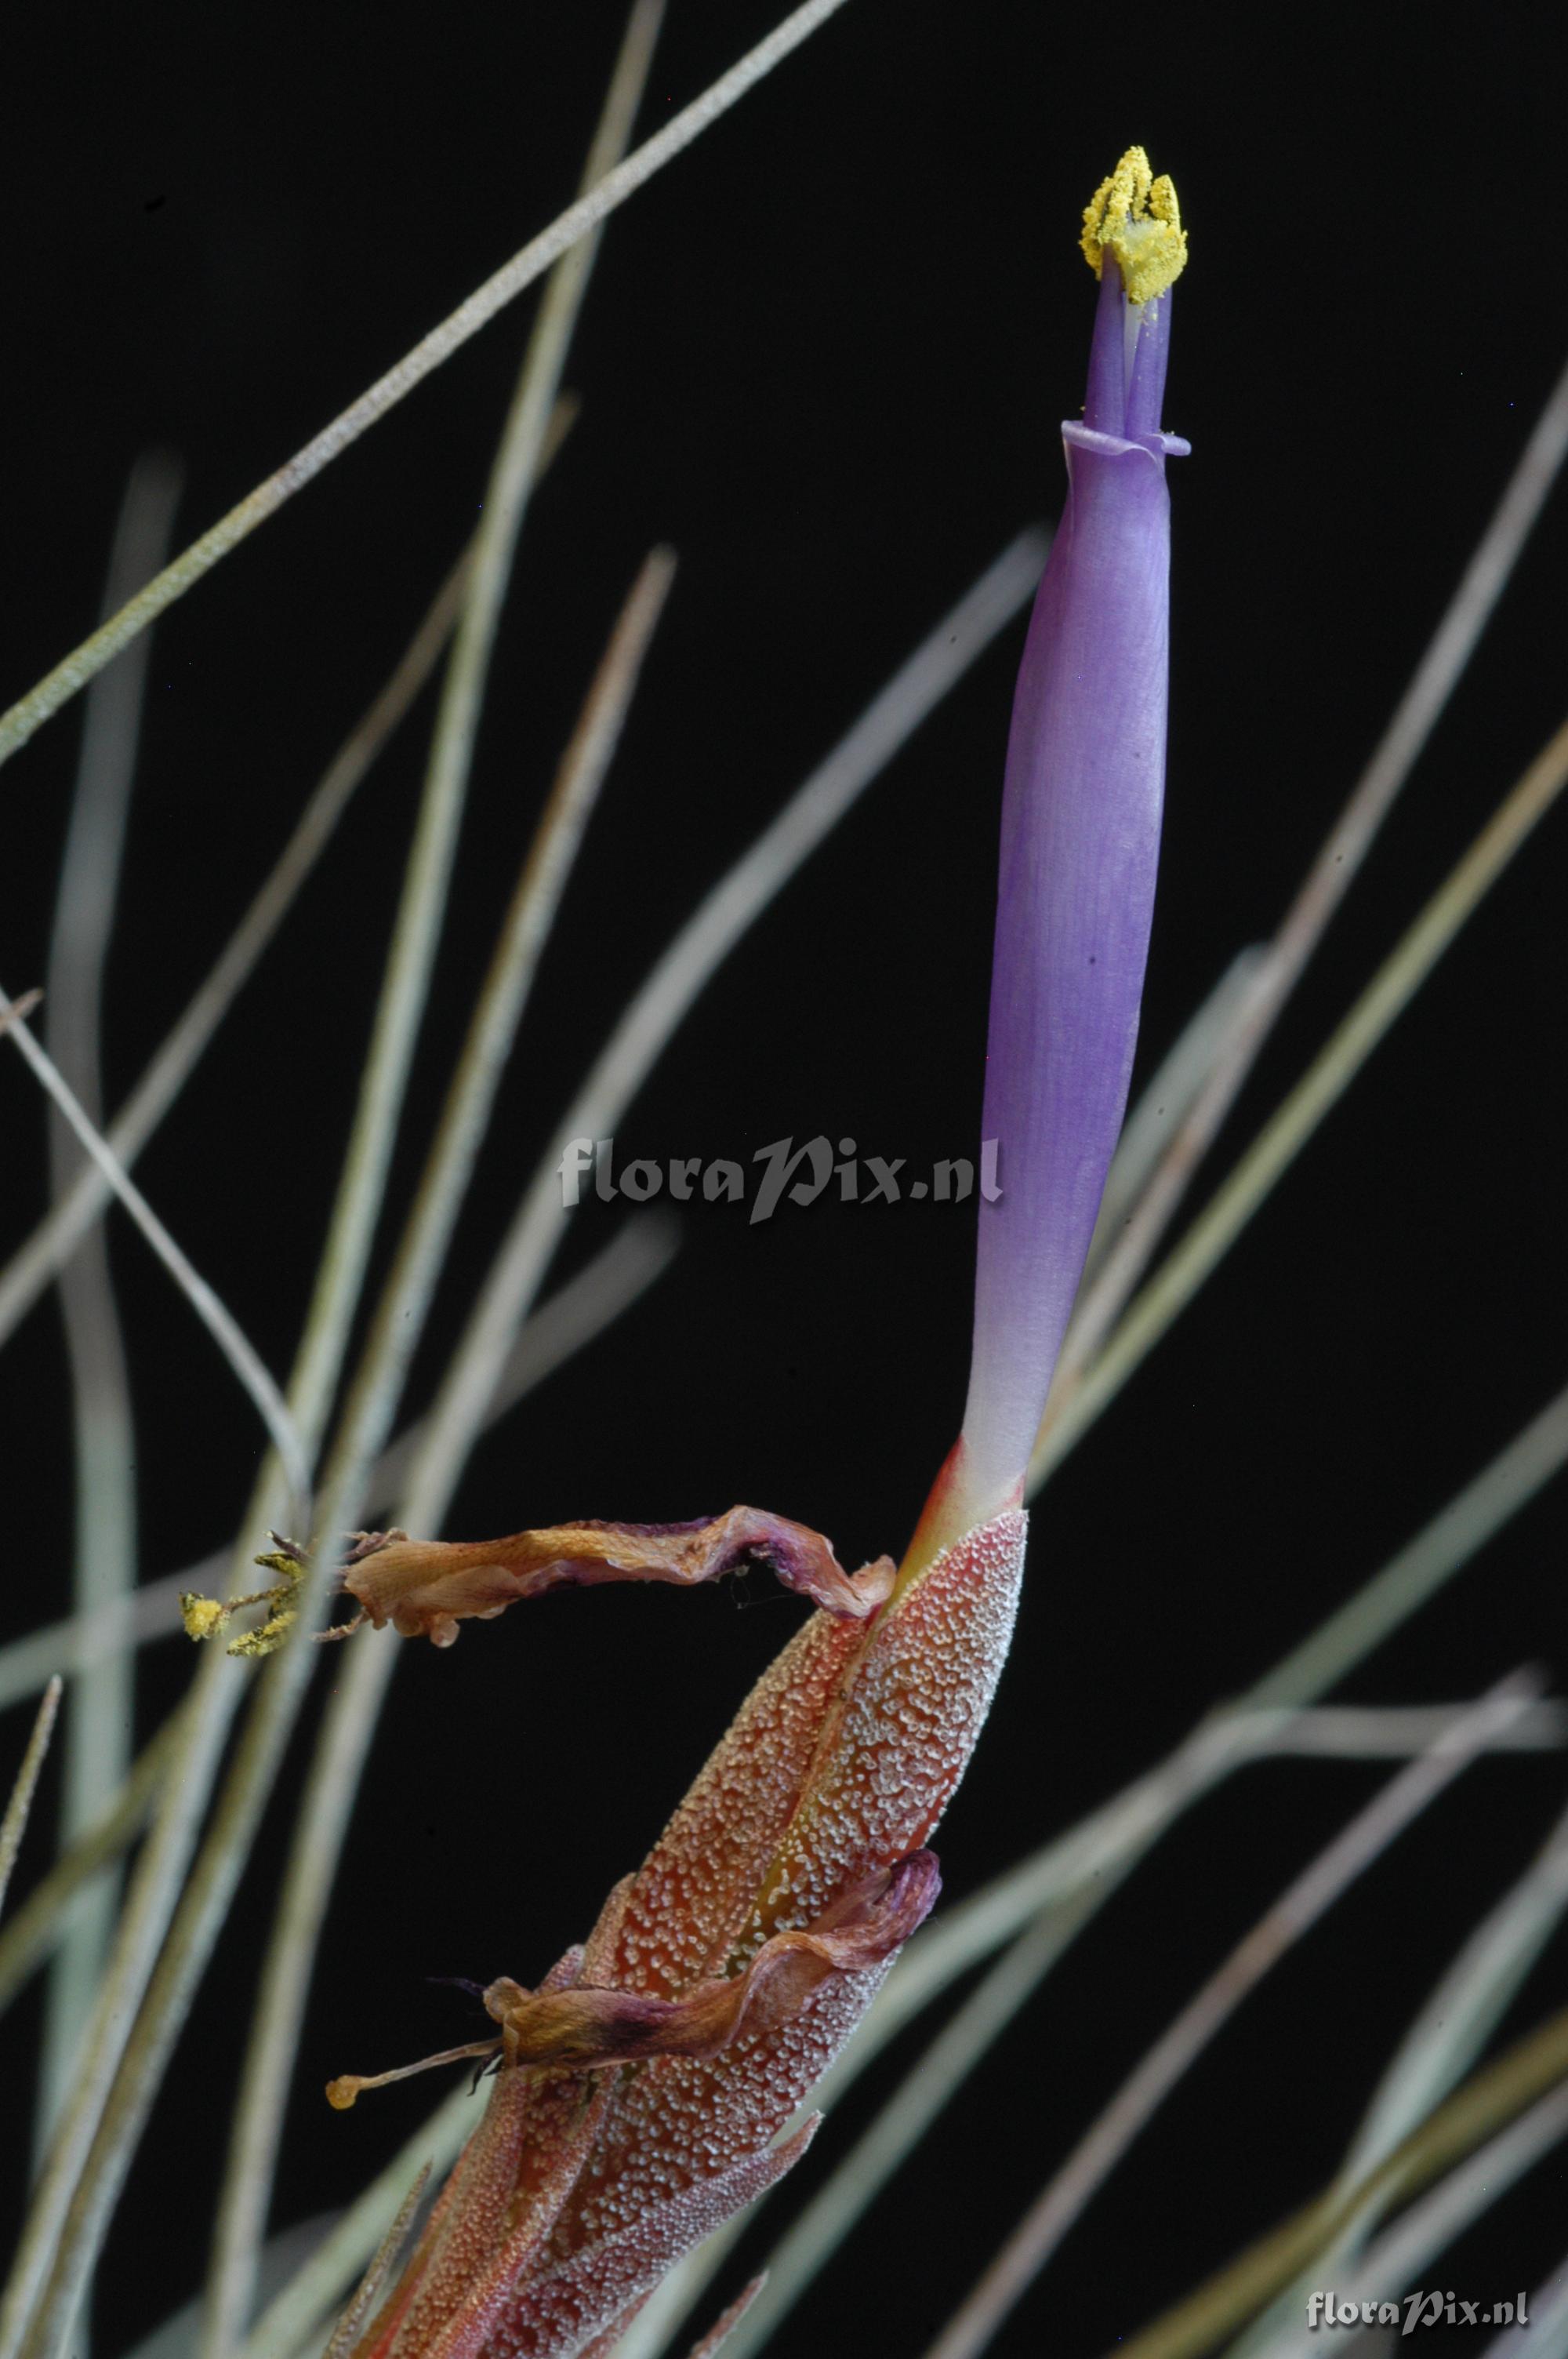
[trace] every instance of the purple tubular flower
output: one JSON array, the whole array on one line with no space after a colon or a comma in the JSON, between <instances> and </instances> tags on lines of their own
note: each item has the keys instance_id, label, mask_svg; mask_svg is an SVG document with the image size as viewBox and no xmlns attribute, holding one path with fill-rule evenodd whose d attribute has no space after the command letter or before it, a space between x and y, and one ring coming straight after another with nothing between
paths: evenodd
<instances>
[{"instance_id":1,"label":"purple tubular flower","mask_svg":"<svg viewBox=\"0 0 1568 2359\"><path fill-rule=\"evenodd\" d=\"M980 1205L973 1358L962 1440L949 1468L938 1520L946 1536L980 1523L1018 1500L1124 1114L1150 936L1163 791L1167 712L1169 515L1163 461L1189 446L1160 430L1173 279L1185 255L1173 193L1133 148L1086 212L1085 253L1101 273L1083 423L1064 424L1069 493L1032 618L1016 691L1006 768L982 1138L995 1142L1000 1198Z\"/></svg>"}]
</instances>

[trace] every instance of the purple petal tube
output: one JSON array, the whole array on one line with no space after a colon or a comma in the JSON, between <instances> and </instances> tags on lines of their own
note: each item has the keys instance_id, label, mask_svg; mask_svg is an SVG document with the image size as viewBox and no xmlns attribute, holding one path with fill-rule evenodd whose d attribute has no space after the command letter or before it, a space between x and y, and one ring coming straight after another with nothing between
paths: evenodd
<instances>
[{"instance_id":1,"label":"purple petal tube","mask_svg":"<svg viewBox=\"0 0 1568 2359\"><path fill-rule=\"evenodd\" d=\"M1151 928L1163 792L1167 713L1169 518L1164 458L1189 446L1160 431L1172 294L1131 306L1108 248L1103 261L1084 422L1064 425L1070 492L1033 614L1016 690L1006 769L982 1139L993 1142L1000 1197L980 1204L973 1357L962 1440L946 1473L939 1520L946 1534L964 1530L1017 1502L1089 1243L1126 1103Z\"/></svg>"}]
</instances>

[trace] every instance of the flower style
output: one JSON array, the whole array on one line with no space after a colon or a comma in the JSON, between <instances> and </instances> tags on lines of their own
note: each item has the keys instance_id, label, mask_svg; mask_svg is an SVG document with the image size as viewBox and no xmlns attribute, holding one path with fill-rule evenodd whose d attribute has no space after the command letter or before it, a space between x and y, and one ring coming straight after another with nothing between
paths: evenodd
<instances>
[{"instance_id":1,"label":"flower style","mask_svg":"<svg viewBox=\"0 0 1568 2359\"><path fill-rule=\"evenodd\" d=\"M1124 1107L1150 926L1163 769L1168 535L1162 460L1181 445L1158 429L1173 280L1184 253L1173 194L1132 149L1088 208L1084 249L1101 277L1084 424L1067 425L1070 496L1029 631L1009 746L985 1113L986 1135L1000 1140L1003 1198L981 1211L973 1369L964 1427L895 1581L885 1560L850 1580L815 1534L743 1508L711 1525L656 1527L586 1525L450 1547L375 1536L344 1578L371 1620L447 1643L463 1614L487 1615L557 1580L701 1579L760 1550L819 1606L762 1679L642 1868L613 1891L591 1935L532 1990L503 1977L482 1995L497 2034L462 2051L495 2060L492 2098L397 2285L351 2352L361 2359L602 2359L671 2263L789 2169L816 2124L773 2146L935 1902L939 1878L926 1843L964 1771L1007 1652L1023 1556L1022 1478ZM371 2082L347 2074L329 2093L342 2105Z\"/></svg>"}]
</instances>

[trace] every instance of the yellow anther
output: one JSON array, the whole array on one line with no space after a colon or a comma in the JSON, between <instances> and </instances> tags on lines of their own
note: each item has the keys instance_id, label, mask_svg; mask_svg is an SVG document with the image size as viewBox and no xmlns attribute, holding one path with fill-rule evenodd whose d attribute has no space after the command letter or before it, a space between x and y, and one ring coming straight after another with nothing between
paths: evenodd
<instances>
[{"instance_id":1,"label":"yellow anther","mask_svg":"<svg viewBox=\"0 0 1568 2359\"><path fill-rule=\"evenodd\" d=\"M1102 182L1085 211L1081 245L1098 277L1107 250L1117 262L1130 303L1141 304L1169 288L1184 266L1187 249L1175 192L1168 176L1153 177L1145 150L1136 146L1124 153L1112 175Z\"/></svg>"},{"instance_id":2,"label":"yellow anther","mask_svg":"<svg viewBox=\"0 0 1568 2359\"><path fill-rule=\"evenodd\" d=\"M259 1626L229 1642L227 1652L242 1658L265 1658L280 1646L297 1617L293 1601L303 1575L303 1562L297 1553L287 1549L256 1558L255 1563L281 1576L269 1589L220 1602L198 1593L182 1593L179 1600L184 1628L192 1640L211 1639L239 1610L262 1604L268 1606L268 1618Z\"/></svg>"},{"instance_id":3,"label":"yellow anther","mask_svg":"<svg viewBox=\"0 0 1568 2359\"><path fill-rule=\"evenodd\" d=\"M228 1618L228 1609L217 1600L196 1593L182 1593L179 1599L183 1625L187 1635L194 1640L204 1640L213 1636Z\"/></svg>"}]
</instances>

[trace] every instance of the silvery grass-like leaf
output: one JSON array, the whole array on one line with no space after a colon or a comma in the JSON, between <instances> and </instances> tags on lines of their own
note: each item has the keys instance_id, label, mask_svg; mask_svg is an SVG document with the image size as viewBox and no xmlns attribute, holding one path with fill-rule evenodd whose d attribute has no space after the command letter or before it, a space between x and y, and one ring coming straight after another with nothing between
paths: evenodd
<instances>
[{"instance_id":1,"label":"silvery grass-like leaf","mask_svg":"<svg viewBox=\"0 0 1568 2359\"><path fill-rule=\"evenodd\" d=\"M49 1745L62 1691L62 1683L57 1678L49 1682L36 1717L33 1730L10 1791L4 1815L0 1819L0 1903L4 1900L29 1816L38 1777Z\"/></svg>"},{"instance_id":2,"label":"silvery grass-like leaf","mask_svg":"<svg viewBox=\"0 0 1568 2359\"><path fill-rule=\"evenodd\" d=\"M282 1391L231 1310L199 1271L109 1147L70 1086L2 990L0 1003L11 1017L8 1034L58 1112L164 1266L174 1285L206 1328L254 1408L278 1457L288 1498L302 1505L309 1484L304 1442Z\"/></svg>"},{"instance_id":3,"label":"silvery grass-like leaf","mask_svg":"<svg viewBox=\"0 0 1568 2359\"><path fill-rule=\"evenodd\" d=\"M94 1123L103 1124L102 1022L105 962L113 926L150 645L146 642L89 690L70 825L63 855L46 984L45 1044ZM135 1436L124 1338L103 1230L97 1231L61 1274L60 1297L71 1375L76 1467L74 1599L79 1611L113 1610L133 1595L138 1577ZM84 1887L73 1903L50 1973L38 2104L37 2151L41 2158L108 1951L121 1885L113 1866ZM105 1659L74 1687L65 1727L60 1839L65 1846L90 1829L130 1767L134 1685L132 1661L124 1654ZM157 456L136 466L127 486L111 554L103 604L112 613L158 568L167 550L179 484L178 467ZM91 1164L58 1113L50 1124L51 1192L58 1201Z\"/></svg>"}]
</instances>

